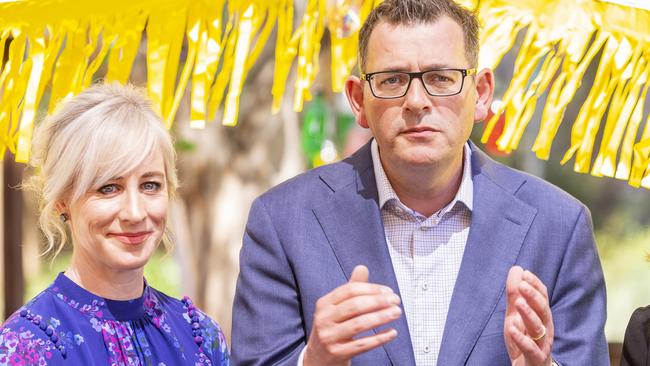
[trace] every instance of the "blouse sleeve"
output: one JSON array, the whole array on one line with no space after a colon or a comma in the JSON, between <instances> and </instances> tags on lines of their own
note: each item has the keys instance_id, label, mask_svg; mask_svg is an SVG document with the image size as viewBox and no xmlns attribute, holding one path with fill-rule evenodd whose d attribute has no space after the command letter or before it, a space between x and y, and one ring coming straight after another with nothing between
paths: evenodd
<instances>
[{"instance_id":1,"label":"blouse sleeve","mask_svg":"<svg viewBox=\"0 0 650 366\"><path fill-rule=\"evenodd\" d=\"M0 365L13 365L11 366L34 365L48 366L60 364L64 361L60 352L45 332L32 322L25 319L17 314L13 314L0 328Z\"/></svg>"},{"instance_id":2,"label":"blouse sleeve","mask_svg":"<svg viewBox=\"0 0 650 366\"><path fill-rule=\"evenodd\" d=\"M631 318L625 333L623 349L621 362L621 366L627 366L646 365L648 354L648 345L650 329L650 307L636 309Z\"/></svg>"},{"instance_id":3,"label":"blouse sleeve","mask_svg":"<svg viewBox=\"0 0 650 366\"><path fill-rule=\"evenodd\" d=\"M201 311L203 318L202 324L205 331L204 336L204 342L203 344L210 357L213 366L230 366L230 356L226 338L219 325L211 318Z\"/></svg>"}]
</instances>

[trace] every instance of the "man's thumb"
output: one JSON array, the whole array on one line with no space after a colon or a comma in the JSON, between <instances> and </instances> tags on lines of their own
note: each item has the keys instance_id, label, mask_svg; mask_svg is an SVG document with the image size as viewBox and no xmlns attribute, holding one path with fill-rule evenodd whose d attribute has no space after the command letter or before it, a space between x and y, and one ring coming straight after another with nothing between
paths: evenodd
<instances>
[{"instance_id":1,"label":"man's thumb","mask_svg":"<svg viewBox=\"0 0 650 366\"><path fill-rule=\"evenodd\" d=\"M367 267L363 265L357 265L353 270L349 282L368 282L369 276L369 271Z\"/></svg>"}]
</instances>

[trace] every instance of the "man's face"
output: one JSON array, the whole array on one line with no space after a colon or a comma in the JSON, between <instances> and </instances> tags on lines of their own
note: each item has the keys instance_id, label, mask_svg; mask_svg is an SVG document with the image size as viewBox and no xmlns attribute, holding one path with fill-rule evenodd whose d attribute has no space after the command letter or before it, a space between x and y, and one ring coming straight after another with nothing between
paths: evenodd
<instances>
[{"instance_id":1,"label":"man's face","mask_svg":"<svg viewBox=\"0 0 650 366\"><path fill-rule=\"evenodd\" d=\"M370 129L378 144L383 163L392 166L406 165L414 167L429 167L435 164L455 165L462 160L463 145L469 138L474 121L483 120L487 111L485 104L492 95L492 77L489 70L483 70L476 76L466 76L461 93L451 96L432 96L427 93L420 79L413 79L406 96L395 99L380 99L374 96L367 81L352 77L345 86L359 125ZM407 25L394 25L384 22L378 23L370 36L366 58L366 73L389 71L417 72L443 68L467 69L471 67L465 55L463 32L460 26L448 17L442 17L433 23L422 23ZM488 87L482 82L488 77Z\"/></svg>"}]
</instances>

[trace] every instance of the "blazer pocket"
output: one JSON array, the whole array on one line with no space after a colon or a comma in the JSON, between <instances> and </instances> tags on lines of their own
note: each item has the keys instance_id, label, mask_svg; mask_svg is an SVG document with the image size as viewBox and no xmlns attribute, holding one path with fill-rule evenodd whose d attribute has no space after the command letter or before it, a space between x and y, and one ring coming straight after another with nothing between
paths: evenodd
<instances>
[{"instance_id":1,"label":"blazer pocket","mask_svg":"<svg viewBox=\"0 0 650 366\"><path fill-rule=\"evenodd\" d=\"M496 365L510 365L510 361L505 344L505 341L502 334L494 334L480 337L474 347L465 366L483 366L487 365L491 366Z\"/></svg>"},{"instance_id":2,"label":"blazer pocket","mask_svg":"<svg viewBox=\"0 0 650 366\"><path fill-rule=\"evenodd\" d=\"M500 310L496 310L491 316L483 330L480 337L486 337L495 335L499 334L503 334L505 314L505 309Z\"/></svg>"}]
</instances>

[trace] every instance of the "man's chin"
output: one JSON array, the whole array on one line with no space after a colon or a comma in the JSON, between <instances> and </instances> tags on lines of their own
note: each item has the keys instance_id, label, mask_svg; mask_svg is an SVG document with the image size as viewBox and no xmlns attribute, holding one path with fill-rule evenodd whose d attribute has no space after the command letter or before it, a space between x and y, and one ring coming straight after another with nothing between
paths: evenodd
<instances>
[{"instance_id":1,"label":"man's chin","mask_svg":"<svg viewBox=\"0 0 650 366\"><path fill-rule=\"evenodd\" d=\"M440 153L430 148L425 148L420 147L412 149L400 159L402 163L410 166L417 167L426 167L435 165L440 163L444 160Z\"/></svg>"}]
</instances>

